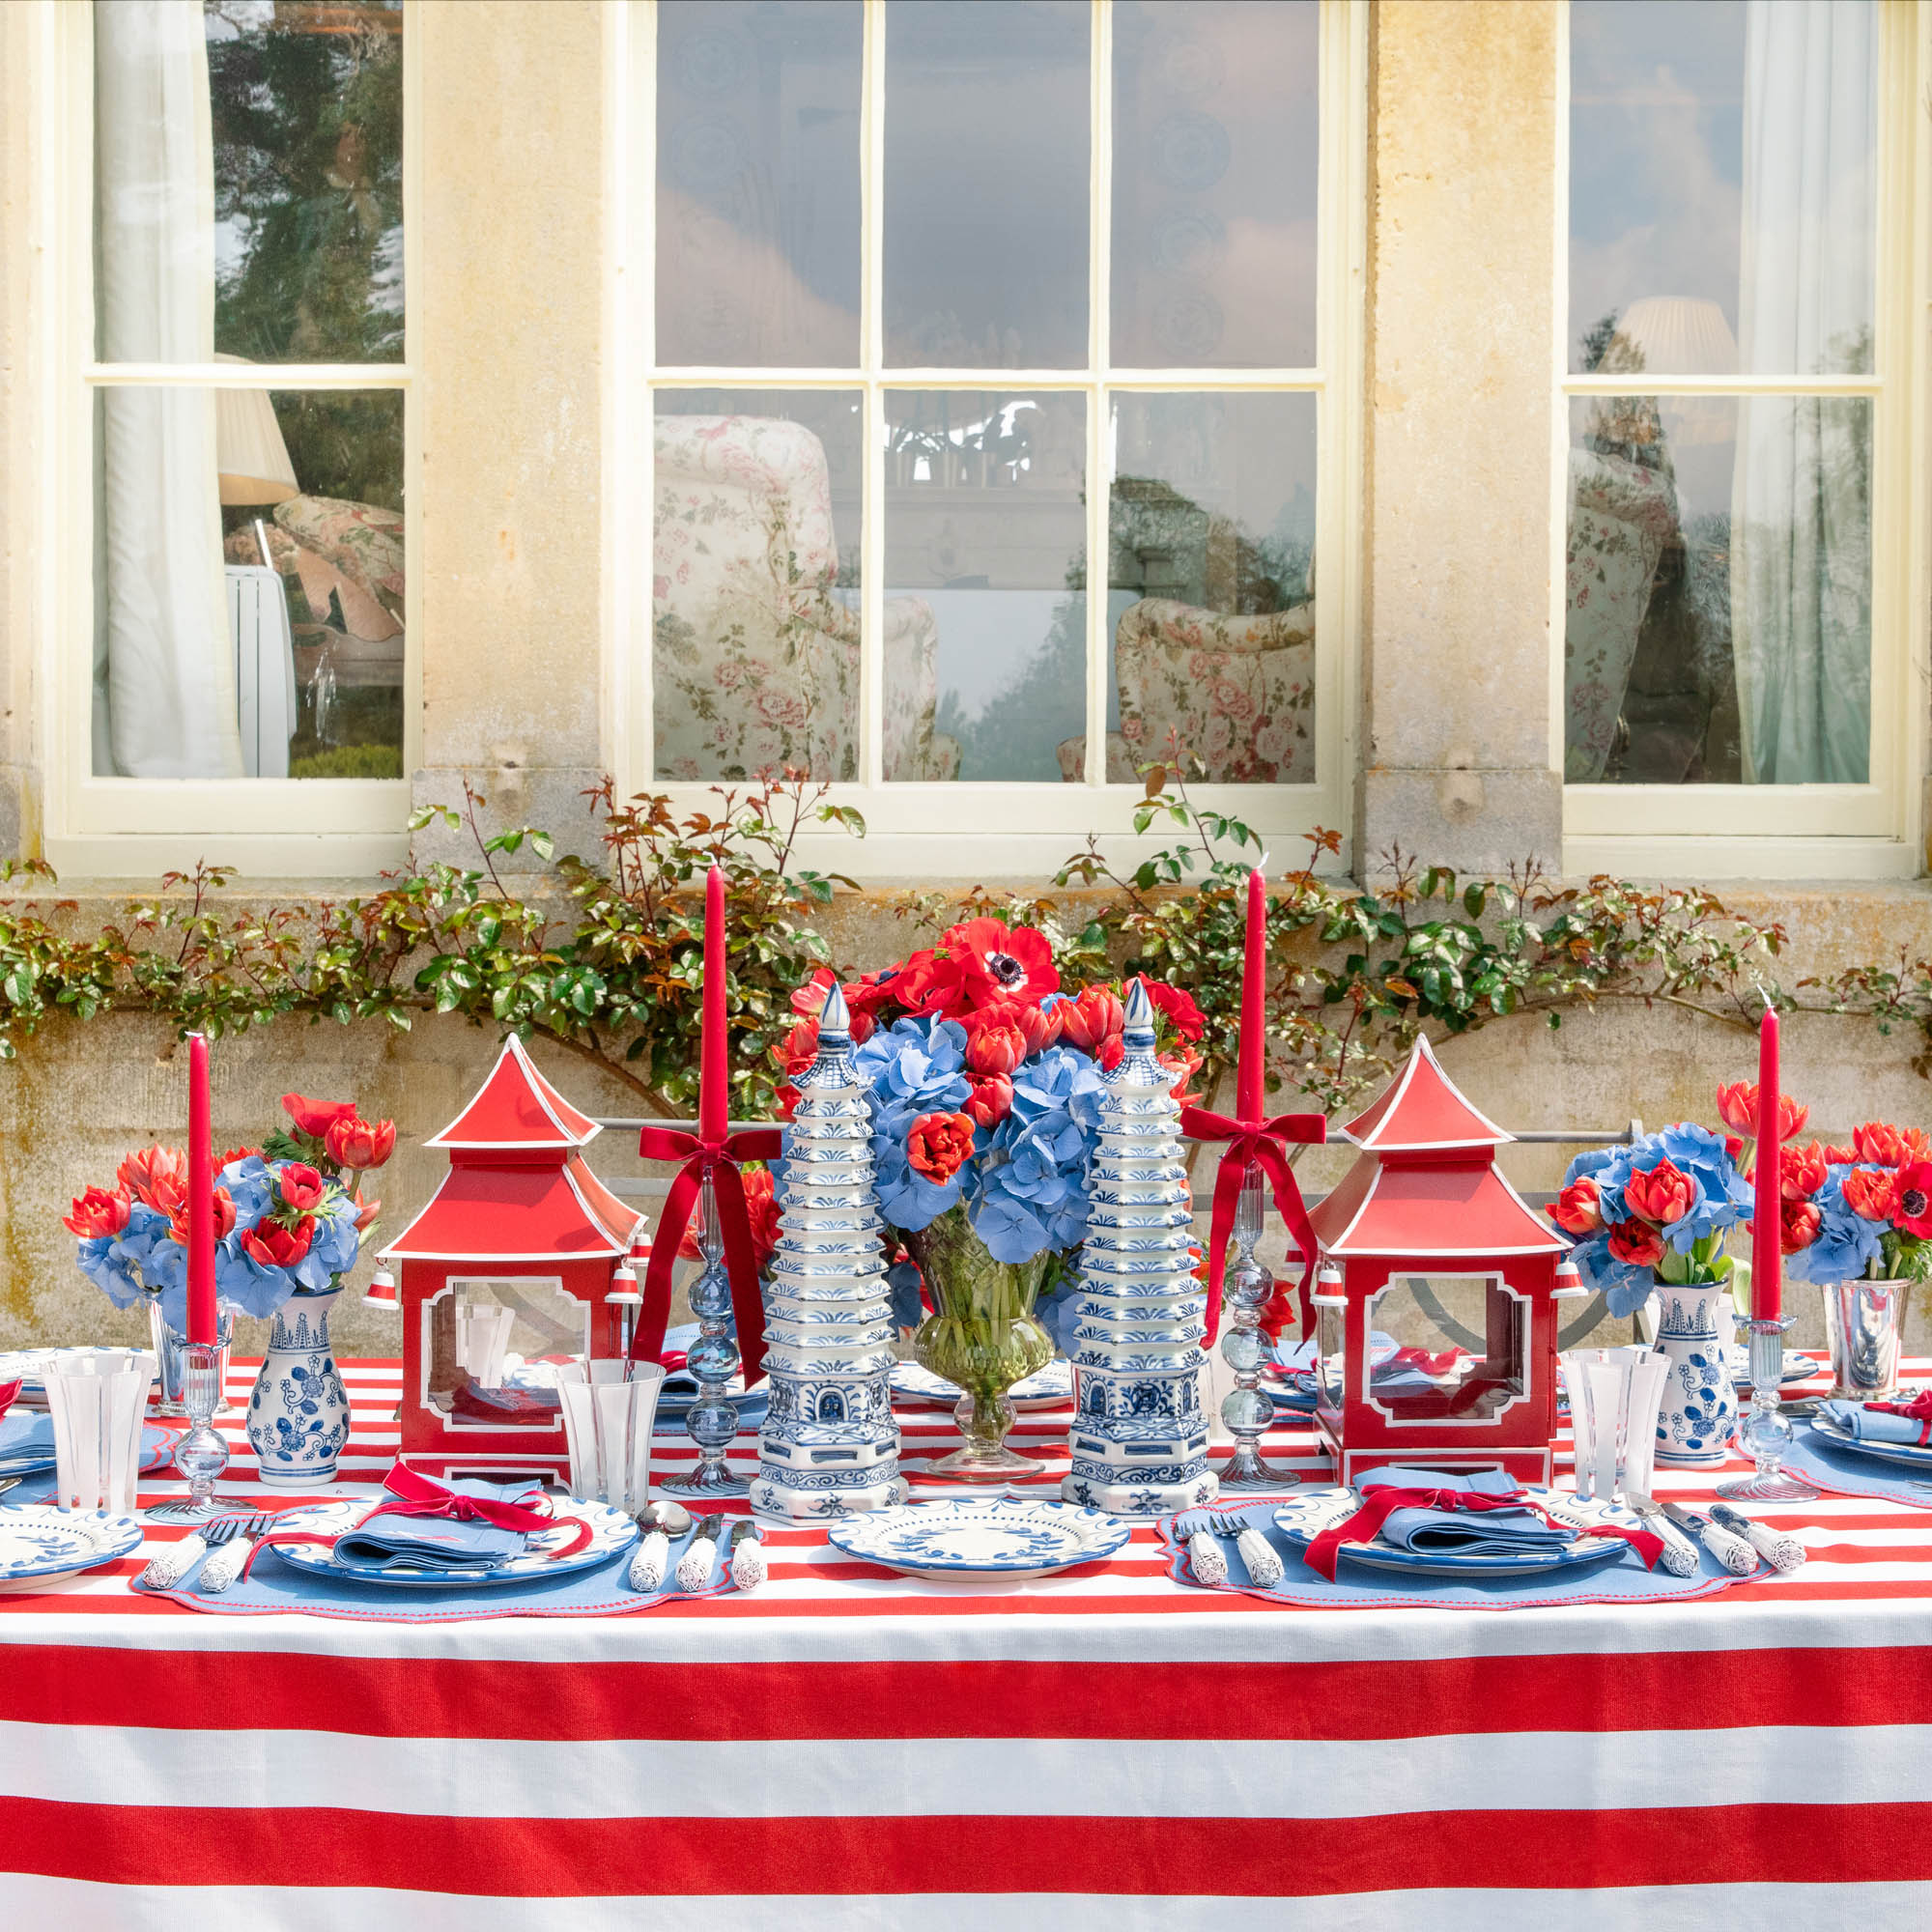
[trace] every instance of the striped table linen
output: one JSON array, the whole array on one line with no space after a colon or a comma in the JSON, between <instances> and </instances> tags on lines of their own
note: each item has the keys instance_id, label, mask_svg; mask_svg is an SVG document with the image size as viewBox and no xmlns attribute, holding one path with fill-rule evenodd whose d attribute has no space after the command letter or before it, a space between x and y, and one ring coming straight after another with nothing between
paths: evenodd
<instances>
[{"instance_id":1,"label":"striped table linen","mask_svg":"<svg viewBox=\"0 0 1932 1932\"><path fill-rule=\"evenodd\" d=\"M843 1559L814 1528L768 1529L765 1589L614 1618L486 1620L429 1626L202 1614L129 1593L128 1578L183 1527L155 1524L143 1552L48 1593L0 1597L0 1928L187 1932L593 1932L654 1925L645 1898L735 1929L917 1927L923 1932L1227 1927L1252 1896L1295 1900L1254 1922L1324 1932L1404 1922L1438 1928L1703 1926L1763 1913L1809 1928L1932 1923L1932 1511L1830 1497L1757 1513L1805 1540L1807 1566L1701 1602L1510 1611L1295 1611L1173 1584L1151 1526L1107 1565L1035 1583L929 1585ZM345 1364L355 1415L341 1492L371 1494L396 1451L397 1364ZM906 1468L957 1445L945 1410L902 1408ZM1015 1442L1065 1469L1066 1409L1021 1415ZM236 1364L226 1422L239 1492L257 1496L241 1413L252 1365ZM1305 1422L1274 1431L1268 1453L1320 1482L1327 1469ZM1662 1492L1694 1503L1713 1479L1659 1471ZM683 1437L660 1438L659 1473L696 1454Z\"/></svg>"}]
</instances>

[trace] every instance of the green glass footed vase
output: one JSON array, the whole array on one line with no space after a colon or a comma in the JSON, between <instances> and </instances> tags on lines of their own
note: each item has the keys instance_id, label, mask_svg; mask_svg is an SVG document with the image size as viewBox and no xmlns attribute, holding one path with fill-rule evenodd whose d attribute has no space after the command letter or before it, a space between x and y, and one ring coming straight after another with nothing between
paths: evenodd
<instances>
[{"instance_id":1,"label":"green glass footed vase","mask_svg":"<svg viewBox=\"0 0 1932 1932\"><path fill-rule=\"evenodd\" d=\"M969 1224L963 1208L954 1206L905 1241L936 1306L913 1337L918 1362L964 1391L953 1412L965 1440L960 1449L929 1465L929 1473L957 1481L996 1483L1044 1473L1044 1464L1021 1456L1005 1445L1016 1413L1007 1392L1052 1361L1055 1345L1032 1314L1054 1257L1047 1253L1019 1264L995 1260Z\"/></svg>"}]
</instances>

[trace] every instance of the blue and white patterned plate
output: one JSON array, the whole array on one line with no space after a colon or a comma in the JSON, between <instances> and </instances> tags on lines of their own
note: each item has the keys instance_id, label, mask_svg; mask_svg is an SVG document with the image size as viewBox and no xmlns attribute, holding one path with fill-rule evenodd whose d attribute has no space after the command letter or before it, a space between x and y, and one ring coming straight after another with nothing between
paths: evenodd
<instances>
[{"instance_id":1,"label":"blue and white patterned plate","mask_svg":"<svg viewBox=\"0 0 1932 1932\"><path fill-rule=\"evenodd\" d=\"M1629 1548L1622 1540L1580 1535L1562 1551L1527 1550L1515 1554L1421 1551L1397 1548L1379 1541L1344 1544L1337 1563L1377 1570L1433 1574L1472 1580L1583 1569L1621 1558ZM1276 1508L1273 1519L1285 1541L1301 1553L1321 1531L1351 1517L1363 1499L1352 1489L1330 1489L1306 1492ZM1530 1487L1525 1494L1567 1520L1612 1522L1624 1527L1641 1527L1637 1518L1619 1509L1583 1503L1573 1495Z\"/></svg>"},{"instance_id":2,"label":"blue and white patterned plate","mask_svg":"<svg viewBox=\"0 0 1932 1932\"><path fill-rule=\"evenodd\" d=\"M914 1577L934 1580L1036 1578L1112 1556L1129 1541L1130 1526L1105 1512L1044 1499L987 1497L930 1501L837 1520L827 1530L831 1542L847 1554Z\"/></svg>"},{"instance_id":3,"label":"blue and white patterned plate","mask_svg":"<svg viewBox=\"0 0 1932 1932\"><path fill-rule=\"evenodd\" d=\"M0 1507L0 1592L35 1590L126 1555L139 1547L143 1539L142 1527L132 1518L65 1513L43 1503Z\"/></svg>"},{"instance_id":4,"label":"blue and white patterned plate","mask_svg":"<svg viewBox=\"0 0 1932 1932\"><path fill-rule=\"evenodd\" d=\"M1920 1469L1932 1468L1932 1446L1893 1441L1872 1440L1859 1437L1821 1410L1809 1418L1811 1426L1824 1439L1838 1449L1870 1459Z\"/></svg>"},{"instance_id":5,"label":"blue and white patterned plate","mask_svg":"<svg viewBox=\"0 0 1932 1932\"><path fill-rule=\"evenodd\" d=\"M1033 1410L1060 1406L1073 1399L1072 1363L1057 1358L1040 1371L1015 1384L1007 1394L1016 1410ZM891 1378L892 1394L903 1401L952 1408L965 1393L959 1386L914 1362L902 1361L895 1365Z\"/></svg>"},{"instance_id":6,"label":"blue and white patterned plate","mask_svg":"<svg viewBox=\"0 0 1932 1932\"><path fill-rule=\"evenodd\" d=\"M390 1566L381 1570L353 1570L335 1565L330 1548L319 1545L273 1544L270 1551L298 1569L340 1580L384 1587L434 1588L478 1587L563 1575L603 1563L639 1540L640 1532L633 1519L600 1501L556 1498L556 1505L567 1513L558 1527L533 1536L524 1554L495 1568L480 1572ZM365 1499L333 1499L279 1513L275 1527L339 1536L358 1525L374 1506ZM591 1523L591 1542L568 1556L553 1558L546 1553L569 1539L569 1521L577 1518Z\"/></svg>"}]
</instances>

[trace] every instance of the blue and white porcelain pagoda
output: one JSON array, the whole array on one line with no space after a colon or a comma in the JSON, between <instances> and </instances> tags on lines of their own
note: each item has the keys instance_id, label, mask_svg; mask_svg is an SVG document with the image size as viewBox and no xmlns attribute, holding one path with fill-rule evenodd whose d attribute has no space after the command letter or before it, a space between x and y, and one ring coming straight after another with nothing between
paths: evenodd
<instances>
[{"instance_id":1,"label":"blue and white porcelain pagoda","mask_svg":"<svg viewBox=\"0 0 1932 1932\"><path fill-rule=\"evenodd\" d=\"M893 1320L874 1181L868 1093L854 1065L847 1004L836 984L827 996L820 1022L817 1057L798 1082L801 1097L784 1131L783 1172L779 1192L781 1236L774 1253L766 1293L769 1407L759 1434L759 1465L749 1497L759 1513L790 1517L832 1517L891 1507L905 1501L908 1486L897 1470L899 1436L891 1406Z\"/></svg>"},{"instance_id":2,"label":"blue and white porcelain pagoda","mask_svg":"<svg viewBox=\"0 0 1932 1932\"><path fill-rule=\"evenodd\" d=\"M1211 1500L1219 1487L1208 1464L1208 1426L1201 1400L1205 1291L1193 1268L1191 1214L1171 1072L1156 1058L1151 1006L1138 980L1126 997L1122 1060L1106 1075L1097 1141L1089 1170L1090 1209L1082 1250L1072 1347L1077 1412L1070 1427L1071 1466L1061 1487L1066 1500L1126 1515L1163 1515Z\"/></svg>"}]
</instances>

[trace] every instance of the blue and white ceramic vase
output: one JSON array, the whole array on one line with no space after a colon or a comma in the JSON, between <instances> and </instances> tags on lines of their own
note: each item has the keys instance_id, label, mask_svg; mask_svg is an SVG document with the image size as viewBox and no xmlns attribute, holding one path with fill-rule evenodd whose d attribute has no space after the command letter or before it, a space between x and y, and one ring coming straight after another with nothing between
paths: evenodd
<instances>
[{"instance_id":1,"label":"blue and white ceramic vase","mask_svg":"<svg viewBox=\"0 0 1932 1932\"><path fill-rule=\"evenodd\" d=\"M1737 1412L1737 1403L1724 1359L1718 1311L1727 1293L1721 1283L1679 1286L1658 1283L1659 1320L1656 1347L1668 1357L1669 1369L1657 1427L1656 1462L1671 1465L1711 1465L1724 1462Z\"/></svg>"},{"instance_id":2,"label":"blue and white ceramic vase","mask_svg":"<svg viewBox=\"0 0 1932 1932\"><path fill-rule=\"evenodd\" d=\"M337 1286L319 1293L298 1290L273 1315L268 1352L249 1397L246 1434L260 1464L261 1482L271 1490L319 1487L334 1481L337 1462L350 1435L350 1405L330 1350L327 1317L341 1291Z\"/></svg>"}]
</instances>

